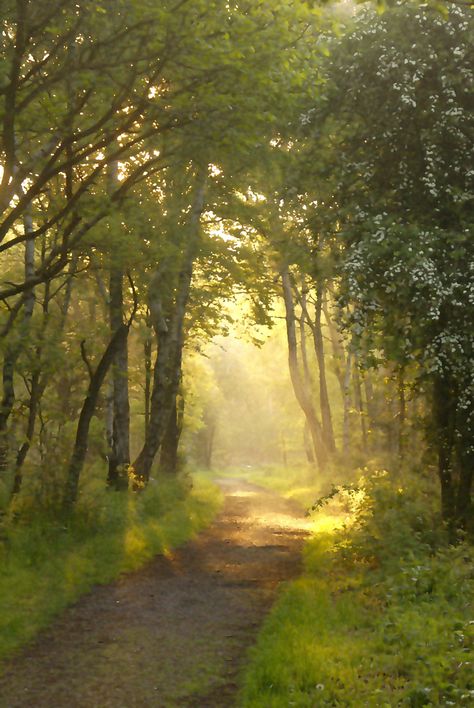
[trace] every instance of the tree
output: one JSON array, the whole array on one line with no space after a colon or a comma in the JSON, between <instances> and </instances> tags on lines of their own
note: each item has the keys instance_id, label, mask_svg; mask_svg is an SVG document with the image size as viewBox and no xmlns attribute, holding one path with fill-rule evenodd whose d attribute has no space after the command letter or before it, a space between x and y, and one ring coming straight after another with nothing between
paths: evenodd
<instances>
[{"instance_id":1,"label":"tree","mask_svg":"<svg viewBox=\"0 0 474 708\"><path fill-rule=\"evenodd\" d=\"M437 447L443 518L451 524L466 525L470 516L474 433L473 321L472 282L472 189L474 173L470 148L473 134L472 111L472 16L467 8L451 7L447 19L425 7L402 5L391 8L379 17L370 9L356 14L353 28L341 41L334 40L326 74L327 84L321 102L307 118L312 149L324 156L314 177L321 189L321 200L314 213L332 207L332 225L325 216L328 231L332 229L343 252L340 271L342 282L341 305L348 307L346 320L366 363L394 363L399 369L416 366L417 380L430 390L432 443Z\"/></svg>"},{"instance_id":2,"label":"tree","mask_svg":"<svg viewBox=\"0 0 474 708\"><path fill-rule=\"evenodd\" d=\"M136 360L133 328L126 315L132 304L125 276L129 270L137 292L136 316L141 323L146 318L155 331L156 361L147 343L147 414L145 440L136 461L137 473L146 480L166 431L171 429L180 377L183 347L191 329L188 321L205 330L198 313L230 289L227 282L210 292L194 286L193 275L209 257L208 237L202 215L205 207L214 219L218 194L227 194L221 206L222 218L230 218L238 200L227 197L240 186L243 171L258 159L255 148L270 141L277 127L287 124L303 82L301 41L312 28L315 15L305 2L229 4L215 1L83 0L73 4L60 0L45 5L26 0L5 0L2 50L5 70L0 95L2 173L0 187L0 251L3 266L0 290L4 383L0 417L1 456L10 474L17 447L16 492L21 485L19 471L34 442L35 420L40 418L39 445L42 460L68 443L74 450L64 494L69 504L76 499L93 416L107 417L109 482L115 484L129 461L129 397L133 406L140 371L134 362L132 373L126 360ZM218 255L230 275L240 279L247 268L234 264L235 247ZM105 313L110 323L110 338L105 337L96 317ZM27 354L33 349L41 355L36 363ZM51 374L57 365L61 373L56 381ZM108 378L108 402L102 387ZM154 389L149 378L154 367ZM30 411L24 419L25 400Z\"/></svg>"}]
</instances>

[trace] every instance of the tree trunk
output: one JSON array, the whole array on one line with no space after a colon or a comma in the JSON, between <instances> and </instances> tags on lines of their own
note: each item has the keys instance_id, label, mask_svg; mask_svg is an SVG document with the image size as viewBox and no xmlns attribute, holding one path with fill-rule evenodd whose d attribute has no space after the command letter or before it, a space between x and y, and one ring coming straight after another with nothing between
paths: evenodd
<instances>
[{"instance_id":1,"label":"tree trunk","mask_svg":"<svg viewBox=\"0 0 474 708\"><path fill-rule=\"evenodd\" d=\"M472 499L472 490L474 463L474 455L470 452L464 449L459 454L458 460L459 474L459 479L456 497L456 518L460 527L466 530L472 526L474 522L473 518ZM470 444L470 449L472 449L472 440Z\"/></svg>"},{"instance_id":2,"label":"tree trunk","mask_svg":"<svg viewBox=\"0 0 474 708\"><path fill-rule=\"evenodd\" d=\"M453 475L453 454L455 431L454 419L455 403L451 382L439 375L435 380L433 394L433 415L436 432L436 442L438 450L438 472L441 489L441 506L443 520L452 526L456 515L456 504Z\"/></svg>"},{"instance_id":3,"label":"tree trunk","mask_svg":"<svg viewBox=\"0 0 474 708\"><path fill-rule=\"evenodd\" d=\"M31 388L28 412L28 418L24 441L17 452L13 485L11 493L11 499L20 493L23 479L22 469L28 453L30 449L34 434L39 404L46 386L46 380L41 378L40 371L38 370L34 372L31 382Z\"/></svg>"},{"instance_id":4,"label":"tree trunk","mask_svg":"<svg viewBox=\"0 0 474 708\"><path fill-rule=\"evenodd\" d=\"M307 420L305 420L304 428L303 433L303 438L306 457L308 464L315 464L315 456L313 448L312 443L311 437Z\"/></svg>"},{"instance_id":5,"label":"tree trunk","mask_svg":"<svg viewBox=\"0 0 474 708\"><path fill-rule=\"evenodd\" d=\"M176 308L170 326L170 331L162 332L157 332L157 354L153 374L153 386L150 403L149 421L143 446L133 465L135 475L139 486L147 483L149 479L152 465L160 447L173 409L179 381L178 375L175 371L176 367L176 356L181 345L181 330L185 312ZM179 292L182 296L182 288Z\"/></svg>"},{"instance_id":6,"label":"tree trunk","mask_svg":"<svg viewBox=\"0 0 474 708\"><path fill-rule=\"evenodd\" d=\"M150 421L150 407L151 393L152 371L152 341L151 334L145 339L144 346L145 379L144 400L144 434L146 439ZM151 321L148 326L151 328Z\"/></svg>"},{"instance_id":7,"label":"tree trunk","mask_svg":"<svg viewBox=\"0 0 474 708\"><path fill-rule=\"evenodd\" d=\"M22 468L32 443L36 424L36 420L38 408L47 383L47 376L41 376L43 349L43 345L48 325L49 317L50 287L48 283L46 283L43 304L43 313L41 330L40 330L38 343L35 349L35 356L34 367L31 379L31 385L28 409L28 417L24 440L17 452L13 483L10 500L20 493L23 479Z\"/></svg>"},{"instance_id":8,"label":"tree trunk","mask_svg":"<svg viewBox=\"0 0 474 708\"><path fill-rule=\"evenodd\" d=\"M457 428L458 434L456 443L457 465L459 475L456 496L456 517L458 525L465 530L470 530L474 531L474 519L472 505L472 488L474 465L474 403L471 398L471 403L467 407L463 407L458 410ZM470 381L466 387L469 390Z\"/></svg>"},{"instance_id":9,"label":"tree trunk","mask_svg":"<svg viewBox=\"0 0 474 708\"><path fill-rule=\"evenodd\" d=\"M64 509L71 509L77 498L80 475L84 465L88 447L88 440L90 423L94 414L101 387L109 369L113 362L116 354L123 345L123 340L127 338L130 325L122 324L114 334L101 358L95 372L91 371L89 387L81 411L77 427L75 443L68 470L64 499Z\"/></svg>"},{"instance_id":10,"label":"tree trunk","mask_svg":"<svg viewBox=\"0 0 474 708\"><path fill-rule=\"evenodd\" d=\"M398 452L401 459L404 457L406 416L406 406L405 387L404 372L403 367L400 367L398 374L398 383L397 381L398 392Z\"/></svg>"},{"instance_id":11,"label":"tree trunk","mask_svg":"<svg viewBox=\"0 0 474 708\"><path fill-rule=\"evenodd\" d=\"M113 413L112 442L109 458L108 484L116 489L127 489L128 485L127 469L130 463L130 411L128 385L128 336L121 339L114 356L112 367L112 387L113 400L112 409ZM121 269L112 266L110 277L110 321L112 333L117 331L123 323L123 274Z\"/></svg>"},{"instance_id":12,"label":"tree trunk","mask_svg":"<svg viewBox=\"0 0 474 708\"><path fill-rule=\"evenodd\" d=\"M128 382L128 336L121 340L115 355L112 368L112 383L111 387L113 399L112 410L113 419L112 428L112 442L109 455L108 484L115 489L128 489L128 468L130 464L130 412ZM109 288L109 312L111 332L117 331L123 323L124 317L124 307L123 284L124 275L122 266L112 252L111 257ZM109 194L113 193L118 179L118 161L112 161L108 167L108 188Z\"/></svg>"},{"instance_id":13,"label":"tree trunk","mask_svg":"<svg viewBox=\"0 0 474 708\"><path fill-rule=\"evenodd\" d=\"M345 380L345 366L346 356L345 351L337 330L332 321L326 299L323 300L323 310L329 331L332 346L334 369L340 388L342 398L344 398L345 392L344 382Z\"/></svg>"},{"instance_id":14,"label":"tree trunk","mask_svg":"<svg viewBox=\"0 0 474 708\"><path fill-rule=\"evenodd\" d=\"M325 362L324 346L322 332L322 325L321 320L323 292L322 286L318 285L316 294L315 315L314 327L312 328L313 334L315 352L317 357L319 372L320 404L323 434L324 440L327 450L331 453L335 452L336 448L332 421L332 417L328 392Z\"/></svg>"},{"instance_id":15,"label":"tree trunk","mask_svg":"<svg viewBox=\"0 0 474 708\"><path fill-rule=\"evenodd\" d=\"M366 371L363 379L367 409L367 413L369 424L370 431L372 431L372 436L377 424L377 415L375 403L374 391L371 377L370 372Z\"/></svg>"},{"instance_id":16,"label":"tree trunk","mask_svg":"<svg viewBox=\"0 0 474 708\"><path fill-rule=\"evenodd\" d=\"M22 469L32 443L36 426L36 421L40 407L41 400L51 376L42 372L43 345L45 338L49 320L49 306L51 299L50 284L46 282L43 303L43 320L38 345L35 352L35 368L32 376L27 425L25 433L25 438L17 453L15 467L14 480L11 495L11 499L20 493L23 479ZM66 286L64 298L60 308L60 317L58 329L55 333L56 340L64 330L72 293L72 285L74 276L77 269L77 258L73 258Z\"/></svg>"},{"instance_id":17,"label":"tree trunk","mask_svg":"<svg viewBox=\"0 0 474 708\"><path fill-rule=\"evenodd\" d=\"M350 421L351 399L351 389L350 385L351 381L352 365L352 352L348 350L346 361L344 380L344 396L343 400L344 402L343 425L343 452L347 459L350 449Z\"/></svg>"},{"instance_id":18,"label":"tree trunk","mask_svg":"<svg viewBox=\"0 0 474 708\"><path fill-rule=\"evenodd\" d=\"M300 332L300 344L305 386L309 396L311 395L313 389L307 355L306 340L305 321L304 310L299 320ZM315 455L315 451L310 433L307 419L306 418L304 427L303 436L304 447L307 460L310 464L314 464L316 460ZM304 283L303 282L302 295L303 305L305 305L305 300L306 296Z\"/></svg>"},{"instance_id":19,"label":"tree trunk","mask_svg":"<svg viewBox=\"0 0 474 708\"><path fill-rule=\"evenodd\" d=\"M214 443L217 426L217 424L214 412L210 413L205 409L203 419L203 427L197 431L196 451L198 462L205 469L211 469L214 447Z\"/></svg>"},{"instance_id":20,"label":"tree trunk","mask_svg":"<svg viewBox=\"0 0 474 708\"><path fill-rule=\"evenodd\" d=\"M215 435L216 429L216 425L215 421L211 421L207 427L207 434L205 440L205 459L204 457L205 468L209 471L212 467L212 460L213 456Z\"/></svg>"},{"instance_id":21,"label":"tree trunk","mask_svg":"<svg viewBox=\"0 0 474 708\"><path fill-rule=\"evenodd\" d=\"M327 460L327 453L322 434L322 429L310 396L301 377L298 364L296 330L294 305L289 270L286 266L281 272L284 304L285 304L287 340L288 344L288 358L291 381L296 398L303 412L308 423L319 467L321 470L325 467Z\"/></svg>"},{"instance_id":22,"label":"tree trunk","mask_svg":"<svg viewBox=\"0 0 474 708\"><path fill-rule=\"evenodd\" d=\"M12 412L15 401L14 379L15 367L28 335L30 321L33 315L35 300L34 288L26 289L23 298L23 318L15 341L7 344L3 364L3 396L0 405L0 474L5 473L9 465L10 445L8 430L8 422ZM25 212L23 221L24 233L27 238L25 243L24 264L25 282L31 281L35 274L35 263L34 230L31 203Z\"/></svg>"},{"instance_id":23,"label":"tree trunk","mask_svg":"<svg viewBox=\"0 0 474 708\"><path fill-rule=\"evenodd\" d=\"M114 392L113 377L109 375L109 379L107 383L107 389L105 405L105 427L106 441L108 453L107 460L110 466L110 458L112 454L114 439Z\"/></svg>"},{"instance_id":24,"label":"tree trunk","mask_svg":"<svg viewBox=\"0 0 474 708\"><path fill-rule=\"evenodd\" d=\"M197 174L197 183L189 223L189 237L178 279L174 304L167 323L164 317L160 289L161 285L160 278L153 277L150 289L150 309L157 340L157 355L154 369L149 424L143 447L133 465L135 475L139 486L148 483L152 465L162 442L177 395L181 366L181 355L184 338L184 320L192 281L194 262L198 249L200 234L200 220L204 205L207 167Z\"/></svg>"},{"instance_id":25,"label":"tree trunk","mask_svg":"<svg viewBox=\"0 0 474 708\"><path fill-rule=\"evenodd\" d=\"M168 474L176 474L178 466L178 454L179 440L181 435L182 427L180 424L180 418L177 399L175 399L170 416L161 447L160 460L160 470Z\"/></svg>"},{"instance_id":26,"label":"tree trunk","mask_svg":"<svg viewBox=\"0 0 474 708\"><path fill-rule=\"evenodd\" d=\"M354 392L355 406L359 414L363 449L364 453L368 453L368 444L367 427L366 416L362 396L362 390L358 360L356 356L354 364Z\"/></svg>"}]
</instances>

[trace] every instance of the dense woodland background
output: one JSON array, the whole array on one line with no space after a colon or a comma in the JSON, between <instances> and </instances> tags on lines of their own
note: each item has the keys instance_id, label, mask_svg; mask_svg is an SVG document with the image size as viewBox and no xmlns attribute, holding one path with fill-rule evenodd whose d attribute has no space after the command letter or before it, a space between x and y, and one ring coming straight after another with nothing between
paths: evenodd
<instances>
[{"instance_id":1,"label":"dense woodland background","mask_svg":"<svg viewBox=\"0 0 474 708\"><path fill-rule=\"evenodd\" d=\"M470 507L473 432L472 281L472 14L457 5L441 11L401 2L379 16L371 6L356 10L348 4L322 10L301 3L229 5L224 3L79 2L25 2L3 3L2 84L2 308L3 393L0 418L0 459L3 505L18 504L25 484L37 504L56 502L70 508L77 499L85 465L102 467L104 481L115 487L147 484L155 460L171 472L176 471L178 446L188 391L204 400L199 366L183 381L182 367L215 336L229 331L241 308L249 321L270 326L284 311L292 386L306 423L298 445L322 470L339 449L346 460L383 449L401 457L420 449L422 428L429 434L424 465L438 465L444 520L465 525ZM195 425L196 462L210 464L213 426L219 415L219 397L207 394ZM212 374L209 386L240 388L235 368L228 363L229 376ZM294 435L289 421L281 435Z\"/></svg>"},{"instance_id":2,"label":"dense woodland background","mask_svg":"<svg viewBox=\"0 0 474 708\"><path fill-rule=\"evenodd\" d=\"M334 484L357 490L360 474L386 476L426 513L429 527L454 544L472 529L474 443L473 12L466 3L420 4L413 2L319 5L303 1L137 0L3 0L0 72L1 177L0 190L0 313L2 384L0 411L0 500L5 548L15 530L43 514L67 526L77 513L93 520L114 493L135 496L153 480L157 491L187 470L256 467L300 469L326 499L335 494Z\"/></svg>"}]
</instances>

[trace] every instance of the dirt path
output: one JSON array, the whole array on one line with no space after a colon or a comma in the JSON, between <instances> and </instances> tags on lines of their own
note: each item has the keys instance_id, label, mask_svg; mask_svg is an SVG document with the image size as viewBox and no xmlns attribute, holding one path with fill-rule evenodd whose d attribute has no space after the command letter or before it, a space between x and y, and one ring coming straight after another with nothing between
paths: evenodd
<instances>
[{"instance_id":1,"label":"dirt path","mask_svg":"<svg viewBox=\"0 0 474 708\"><path fill-rule=\"evenodd\" d=\"M0 708L197 708L235 706L238 677L248 648L254 641L262 620L274 599L279 583L298 574L301 544L306 533L306 524L297 508L272 493L239 480L221 480L226 496L224 509L212 527L168 558L159 557L140 571L122 578L110 585L98 587L68 610L21 655L10 663L0 680Z\"/></svg>"}]
</instances>

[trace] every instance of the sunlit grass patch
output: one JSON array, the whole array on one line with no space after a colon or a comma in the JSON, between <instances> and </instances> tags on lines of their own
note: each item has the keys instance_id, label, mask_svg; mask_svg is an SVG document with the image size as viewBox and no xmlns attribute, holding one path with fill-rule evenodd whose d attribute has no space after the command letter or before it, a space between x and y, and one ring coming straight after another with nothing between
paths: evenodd
<instances>
[{"instance_id":1,"label":"sunlit grass patch","mask_svg":"<svg viewBox=\"0 0 474 708\"><path fill-rule=\"evenodd\" d=\"M474 551L468 541L452 547L443 542L442 535L433 534L433 521L429 506L421 506L415 481L403 496L384 477L374 486L369 482L358 514L346 528L330 532L330 515L322 518L320 529L328 528L328 532L315 534L305 546L305 573L283 593L265 623L244 676L240 704L242 708L270 708L336 706L466 706L474 704L474 674L472 670L474 643L473 601Z\"/></svg>"},{"instance_id":2,"label":"sunlit grass patch","mask_svg":"<svg viewBox=\"0 0 474 708\"><path fill-rule=\"evenodd\" d=\"M36 635L58 613L95 585L109 582L121 574L138 568L158 554L169 553L211 522L222 503L222 495L216 486L198 476L191 491L183 490L183 485L172 479L161 479L140 495L109 493L103 493L92 502L85 496L67 527L51 515L38 515L30 525L12 524L7 530L7 539L0 562L0 658L6 657Z\"/></svg>"},{"instance_id":3,"label":"sunlit grass patch","mask_svg":"<svg viewBox=\"0 0 474 708\"><path fill-rule=\"evenodd\" d=\"M291 706L317 706L350 695L357 685L357 672L362 658L368 647L366 608L352 598L343 597L336 599L330 594L327 581L306 575L294 583L280 599L267 621L255 649L252 653L250 666L246 674L242 696L242 705L246 708L256 708L263 705L276 708ZM323 545L319 551L321 563L327 568ZM344 691L340 688L343 683Z\"/></svg>"}]
</instances>

